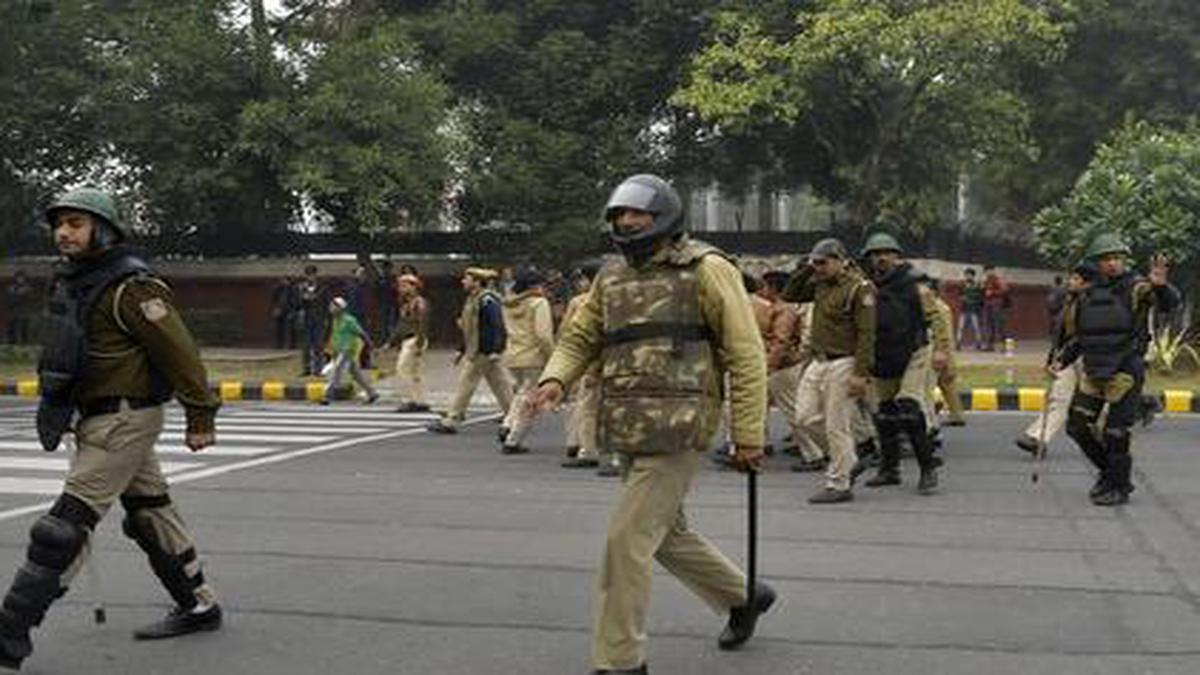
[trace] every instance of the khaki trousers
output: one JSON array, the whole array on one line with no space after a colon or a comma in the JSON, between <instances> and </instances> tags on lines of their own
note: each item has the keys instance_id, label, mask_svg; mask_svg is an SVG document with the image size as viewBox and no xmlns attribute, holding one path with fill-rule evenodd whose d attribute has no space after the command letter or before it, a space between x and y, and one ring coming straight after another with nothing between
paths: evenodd
<instances>
[{"instance_id":1,"label":"khaki trousers","mask_svg":"<svg viewBox=\"0 0 1200 675\"><path fill-rule=\"evenodd\" d=\"M573 389L571 397L571 406L568 416L566 430L566 447L579 449L579 455L583 457L593 457L599 455L598 418L600 401L599 380L596 375L588 374L581 377Z\"/></svg>"},{"instance_id":2,"label":"khaki trousers","mask_svg":"<svg viewBox=\"0 0 1200 675\"><path fill-rule=\"evenodd\" d=\"M826 486L838 490L850 490L850 472L857 461L855 437L852 427L854 417L859 414L859 403L849 394L848 381L853 374L854 360L852 356L831 360L814 359L806 368L800 383L796 413L800 422L806 429L810 437L824 440L830 459L826 474Z\"/></svg>"},{"instance_id":3,"label":"khaki trousers","mask_svg":"<svg viewBox=\"0 0 1200 675\"><path fill-rule=\"evenodd\" d=\"M1081 367L1080 362L1075 363L1057 372L1049 391L1044 409L1025 430L1025 435L1038 440L1047 445L1065 426L1069 413L1071 400L1078 385Z\"/></svg>"},{"instance_id":4,"label":"khaki trousers","mask_svg":"<svg viewBox=\"0 0 1200 675\"><path fill-rule=\"evenodd\" d=\"M168 494L168 485L163 475L154 447L163 427L163 409L158 406L133 410L122 404L122 409L115 413L86 418L78 426L76 436L76 450L73 454L64 487L64 492L85 501L102 519L120 496L159 496ZM195 547L186 525L173 503L162 506L141 509L138 516L148 523L158 546L167 554L178 555ZM195 594L199 605L215 602L215 593L206 582L196 589ZM77 572L90 553L90 542L63 577L64 586ZM199 573L201 565L198 557L184 569L190 576Z\"/></svg>"},{"instance_id":5,"label":"khaki trousers","mask_svg":"<svg viewBox=\"0 0 1200 675\"><path fill-rule=\"evenodd\" d=\"M958 421L964 419L964 410L962 402L957 386L957 377L953 366L949 366L946 370L937 373L936 378L937 385L941 392L950 419Z\"/></svg>"},{"instance_id":6,"label":"khaki trousers","mask_svg":"<svg viewBox=\"0 0 1200 675\"><path fill-rule=\"evenodd\" d=\"M534 418L526 412L525 405L528 398L536 388L542 367L534 368L514 368L509 370L513 381L514 393L502 425L510 430L504 443L510 445L519 445L532 425Z\"/></svg>"},{"instance_id":7,"label":"khaki trousers","mask_svg":"<svg viewBox=\"0 0 1200 675\"><path fill-rule=\"evenodd\" d=\"M652 582L652 559L657 561L716 612L722 614L746 602L746 576L707 539L689 529L683 510L683 503L699 465L701 452L680 452L662 455L632 457L624 475L617 503L610 520L606 546L596 589L592 651L594 666L598 669L631 669L645 662L645 626Z\"/></svg>"},{"instance_id":8,"label":"khaki trousers","mask_svg":"<svg viewBox=\"0 0 1200 675\"><path fill-rule=\"evenodd\" d=\"M819 443L810 438L808 430L800 421L797 408L799 389L805 368L804 364L798 364L771 372L768 376L768 405L776 408L782 413L787 421L793 437L799 448L802 457L807 460L817 460L824 456L824 451Z\"/></svg>"},{"instance_id":9,"label":"khaki trousers","mask_svg":"<svg viewBox=\"0 0 1200 675\"><path fill-rule=\"evenodd\" d=\"M928 344L913 352L901 378L876 379L876 390L879 401L884 401L899 398L908 398L919 403L930 429L934 426L928 423L932 417L932 407L930 399L930 382L934 380L932 372L932 349Z\"/></svg>"},{"instance_id":10,"label":"khaki trousers","mask_svg":"<svg viewBox=\"0 0 1200 675\"><path fill-rule=\"evenodd\" d=\"M398 396L401 403L425 403L425 396L423 381L425 342L421 338L414 336L402 341L396 363L396 372Z\"/></svg>"},{"instance_id":11,"label":"khaki trousers","mask_svg":"<svg viewBox=\"0 0 1200 675\"><path fill-rule=\"evenodd\" d=\"M475 390L481 380L486 380L501 410L507 414L512 402L513 385L510 373L501 363L498 357L494 358L482 354L464 360L460 371L457 390L450 408L443 420L446 425L453 427L463 420Z\"/></svg>"}]
</instances>

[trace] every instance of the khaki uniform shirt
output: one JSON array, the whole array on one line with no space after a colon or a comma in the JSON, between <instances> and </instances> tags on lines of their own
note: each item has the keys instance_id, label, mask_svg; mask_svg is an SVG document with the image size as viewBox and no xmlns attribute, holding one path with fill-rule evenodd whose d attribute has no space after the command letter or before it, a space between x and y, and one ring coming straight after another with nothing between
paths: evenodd
<instances>
[{"instance_id":1,"label":"khaki uniform shirt","mask_svg":"<svg viewBox=\"0 0 1200 675\"><path fill-rule=\"evenodd\" d=\"M766 372L764 348L749 299L737 268L719 255L706 255L695 266L701 314L715 336L714 345L719 367L731 374L731 389L728 395L732 411L731 433L734 444L745 447L761 447L764 442L764 423L766 412ZM604 340L603 300L596 284L565 327L557 347L539 381L558 380L566 389L586 370L593 360L600 358ZM656 264L657 255L646 264Z\"/></svg>"},{"instance_id":2,"label":"khaki uniform shirt","mask_svg":"<svg viewBox=\"0 0 1200 675\"><path fill-rule=\"evenodd\" d=\"M802 303L813 302L811 330L808 342L809 355L815 358L830 359L854 356L854 374L866 378L873 367L876 319L875 301L876 289L857 269L847 267L842 273L830 280L817 280L808 266L793 276L782 296L785 301Z\"/></svg>"},{"instance_id":3,"label":"khaki uniform shirt","mask_svg":"<svg viewBox=\"0 0 1200 675\"><path fill-rule=\"evenodd\" d=\"M530 290L511 297L504 301L503 313L508 339L503 359L505 366L509 368L540 368L544 366L554 348L554 331L551 305L547 299L540 291Z\"/></svg>"},{"instance_id":4,"label":"khaki uniform shirt","mask_svg":"<svg viewBox=\"0 0 1200 675\"><path fill-rule=\"evenodd\" d=\"M146 398L151 397L151 363L167 378L178 400L185 408L189 432L211 433L220 402L208 389L206 372L193 339L173 302L173 294L167 284L152 278L134 278L114 285L102 293L87 321L89 348L86 376L79 391L79 401L84 402L107 397Z\"/></svg>"}]
</instances>

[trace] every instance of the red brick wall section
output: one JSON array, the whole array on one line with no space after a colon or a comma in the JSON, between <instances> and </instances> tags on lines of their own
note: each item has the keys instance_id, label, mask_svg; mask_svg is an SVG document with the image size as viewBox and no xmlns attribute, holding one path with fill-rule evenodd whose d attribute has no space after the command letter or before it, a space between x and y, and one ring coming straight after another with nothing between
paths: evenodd
<instances>
[{"instance_id":1,"label":"red brick wall section","mask_svg":"<svg viewBox=\"0 0 1200 675\"><path fill-rule=\"evenodd\" d=\"M229 279L206 277L176 278L171 279L180 305L185 313L190 309L233 310L240 322L241 347L270 347L273 343L273 324L271 316L271 294L277 282L276 278L258 277ZM457 277L440 276L426 279L426 295L431 304L431 331L434 342L440 346L455 346L459 340L455 322L463 297ZM1040 286L1012 285L1013 306L1008 319L1010 333L1018 339L1043 339L1049 326L1044 303L1046 289ZM960 285L954 282L944 282L942 288L943 295L955 311L956 321L960 305ZM370 292L367 297L368 311L375 315L375 299ZM0 301L0 326L7 325L6 309ZM11 277L0 277L0 283L8 284Z\"/></svg>"}]
</instances>

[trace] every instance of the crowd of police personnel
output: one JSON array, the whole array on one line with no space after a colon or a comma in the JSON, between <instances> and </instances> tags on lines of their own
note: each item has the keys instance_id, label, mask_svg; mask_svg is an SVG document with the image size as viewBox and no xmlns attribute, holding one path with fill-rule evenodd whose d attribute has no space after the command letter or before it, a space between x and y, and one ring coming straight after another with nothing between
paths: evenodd
<instances>
[{"instance_id":1,"label":"crowd of police personnel","mask_svg":"<svg viewBox=\"0 0 1200 675\"><path fill-rule=\"evenodd\" d=\"M621 256L580 282L556 336L541 277L531 270L519 275L510 294L496 292L494 271L470 267L461 278L467 297L460 314L460 383L452 406L430 430L456 434L475 388L485 380L506 414L498 437L504 454L517 454L536 415L574 400L565 466L598 466L621 477L596 587L591 658L596 673L646 673L645 629L654 559L727 620L717 646L736 650L753 635L757 621L776 601L769 584L753 582L705 537L689 528L683 503L714 435L724 425L730 453L722 461L743 472L758 472L767 453L767 405L780 409L788 421L800 471L825 470L825 486L808 500L818 505L851 501L856 479L873 465L865 487L900 485L902 458L911 453L918 469L916 492L933 495L939 484L934 388L941 388L950 424L964 423L954 383L952 319L933 282L904 261L902 248L887 231L875 231L855 254L837 238L819 241L795 269L747 276L726 253L686 235L678 192L660 177L630 176L614 190L603 212ZM174 396L187 413L186 444L196 452L216 442L214 419L218 404L206 386L203 366L166 283L124 243L126 229L110 195L84 188L58 196L45 213L66 262L55 282L50 311L54 324L39 367L41 388L37 430L47 451L71 433L76 447L62 495L31 529L28 553L0 607L0 665L16 669L33 651L29 633L84 563L95 526L117 500L125 507L124 532L141 547L176 606L165 618L135 633L145 640L219 628L222 614L183 520L174 506L153 449L163 424L162 404ZM1163 258L1155 255L1145 278L1126 268L1130 248L1114 235L1102 235L1077 267L1049 366L1061 380L1072 382L1066 417L1067 432L1098 470L1091 501L1103 507L1124 504L1132 491L1130 433L1145 376L1146 318L1179 302ZM401 375L411 381L402 408L426 409L418 381L427 306L411 291L401 315ZM1036 448L1044 453L1045 425Z\"/></svg>"}]
</instances>

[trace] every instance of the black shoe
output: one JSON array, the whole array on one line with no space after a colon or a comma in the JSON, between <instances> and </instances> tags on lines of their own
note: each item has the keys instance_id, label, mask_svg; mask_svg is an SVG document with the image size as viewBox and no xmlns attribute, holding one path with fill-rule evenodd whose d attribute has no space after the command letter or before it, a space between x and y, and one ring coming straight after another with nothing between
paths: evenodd
<instances>
[{"instance_id":1,"label":"black shoe","mask_svg":"<svg viewBox=\"0 0 1200 675\"><path fill-rule=\"evenodd\" d=\"M408 402L403 404L402 404L395 409L395 412L402 413L407 413L426 412L430 411L430 407L426 404L420 403Z\"/></svg>"},{"instance_id":2,"label":"black shoe","mask_svg":"<svg viewBox=\"0 0 1200 675\"><path fill-rule=\"evenodd\" d=\"M619 465L610 461L603 464L597 469L597 475L603 477L619 477L621 472Z\"/></svg>"},{"instance_id":3,"label":"black shoe","mask_svg":"<svg viewBox=\"0 0 1200 675\"><path fill-rule=\"evenodd\" d=\"M498 441L503 445L507 440L510 430L508 427L502 426L497 430L497 435Z\"/></svg>"},{"instance_id":4,"label":"black shoe","mask_svg":"<svg viewBox=\"0 0 1200 675\"><path fill-rule=\"evenodd\" d=\"M871 488L898 485L902 483L898 473L881 471L872 478L866 481L864 485Z\"/></svg>"},{"instance_id":5,"label":"black shoe","mask_svg":"<svg viewBox=\"0 0 1200 675\"><path fill-rule=\"evenodd\" d=\"M523 446L515 444L504 444L501 448L501 453L507 455L525 454L529 452L529 449Z\"/></svg>"},{"instance_id":6,"label":"black shoe","mask_svg":"<svg viewBox=\"0 0 1200 675\"><path fill-rule=\"evenodd\" d=\"M1111 486L1107 479L1101 474L1089 491L1089 498L1093 500L1111 489Z\"/></svg>"},{"instance_id":7,"label":"black shoe","mask_svg":"<svg viewBox=\"0 0 1200 675\"><path fill-rule=\"evenodd\" d=\"M795 472L803 473L808 472L816 472L824 470L828 464L828 458L821 458L813 460L802 460L791 465L791 470Z\"/></svg>"},{"instance_id":8,"label":"black shoe","mask_svg":"<svg viewBox=\"0 0 1200 675\"><path fill-rule=\"evenodd\" d=\"M812 504L827 504L853 501L853 494L849 489L845 490L840 490L830 487L826 487L819 492L809 497L808 502Z\"/></svg>"},{"instance_id":9,"label":"black shoe","mask_svg":"<svg viewBox=\"0 0 1200 675\"><path fill-rule=\"evenodd\" d=\"M966 426L966 420L961 417L949 417L944 423L943 421L944 426L953 427L962 427Z\"/></svg>"},{"instance_id":10,"label":"black shoe","mask_svg":"<svg viewBox=\"0 0 1200 675\"><path fill-rule=\"evenodd\" d=\"M134 638L138 640L145 640L164 639L204 631L213 631L219 629L222 623L222 612L219 605L214 605L203 612L195 613L188 609L177 607L170 612L164 619L134 631Z\"/></svg>"},{"instance_id":11,"label":"black shoe","mask_svg":"<svg viewBox=\"0 0 1200 675\"><path fill-rule=\"evenodd\" d=\"M380 397L379 393L374 393L369 395L365 402L365 405L372 405L378 401Z\"/></svg>"},{"instance_id":12,"label":"black shoe","mask_svg":"<svg viewBox=\"0 0 1200 675\"><path fill-rule=\"evenodd\" d=\"M931 495L937 492L939 481L936 467L921 472L917 488L918 494L925 495Z\"/></svg>"},{"instance_id":13,"label":"black shoe","mask_svg":"<svg viewBox=\"0 0 1200 675\"><path fill-rule=\"evenodd\" d=\"M431 432L443 434L457 434L458 432L457 428L447 425L442 420L438 420L427 425L426 424L426 429Z\"/></svg>"},{"instance_id":14,"label":"black shoe","mask_svg":"<svg viewBox=\"0 0 1200 675\"><path fill-rule=\"evenodd\" d=\"M648 675L648 670L646 664L642 664L641 666L631 669L597 669L593 671L593 675Z\"/></svg>"},{"instance_id":15,"label":"black shoe","mask_svg":"<svg viewBox=\"0 0 1200 675\"><path fill-rule=\"evenodd\" d=\"M1092 504L1099 506L1116 506L1125 504L1129 502L1129 492L1116 488L1110 488L1110 489L1096 496L1091 498Z\"/></svg>"},{"instance_id":16,"label":"black shoe","mask_svg":"<svg viewBox=\"0 0 1200 675\"><path fill-rule=\"evenodd\" d=\"M595 468L599 466L599 459L593 455L577 456L568 457L562 461L561 466L564 468Z\"/></svg>"},{"instance_id":17,"label":"black shoe","mask_svg":"<svg viewBox=\"0 0 1200 675\"><path fill-rule=\"evenodd\" d=\"M1023 434L1014 441L1018 448L1028 453L1036 455L1039 448L1039 443L1037 439L1031 436Z\"/></svg>"},{"instance_id":18,"label":"black shoe","mask_svg":"<svg viewBox=\"0 0 1200 675\"><path fill-rule=\"evenodd\" d=\"M327 406L331 405L331 403L329 399L322 398L319 402L319 404L323 406Z\"/></svg>"},{"instance_id":19,"label":"black shoe","mask_svg":"<svg viewBox=\"0 0 1200 675\"><path fill-rule=\"evenodd\" d=\"M769 585L760 582L755 585L754 596L748 604L730 609L728 622L718 639L718 647L723 650L733 650L738 648L746 642L754 633L757 621L760 615L768 611L776 599L776 593Z\"/></svg>"},{"instance_id":20,"label":"black shoe","mask_svg":"<svg viewBox=\"0 0 1200 675\"><path fill-rule=\"evenodd\" d=\"M0 633L0 667L19 671L22 661L32 653L32 645L28 633L20 635L10 635L6 633Z\"/></svg>"}]
</instances>

